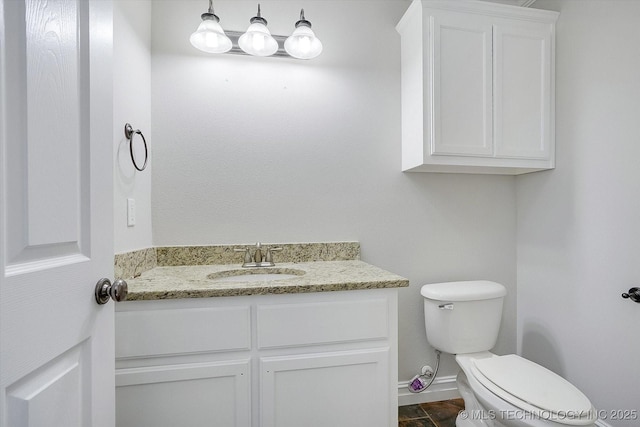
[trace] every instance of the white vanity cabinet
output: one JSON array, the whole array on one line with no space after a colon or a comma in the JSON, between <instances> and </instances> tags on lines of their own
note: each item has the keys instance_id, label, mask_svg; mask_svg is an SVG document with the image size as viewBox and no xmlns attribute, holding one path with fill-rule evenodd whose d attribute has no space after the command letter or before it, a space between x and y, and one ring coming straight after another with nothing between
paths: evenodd
<instances>
[{"instance_id":1,"label":"white vanity cabinet","mask_svg":"<svg viewBox=\"0 0 640 427\"><path fill-rule=\"evenodd\" d=\"M116 309L116 410L118 427L166 426L321 427L342 425L397 426L397 289L373 289L366 290L230 297L120 302Z\"/></svg>"},{"instance_id":2,"label":"white vanity cabinet","mask_svg":"<svg viewBox=\"0 0 640 427\"><path fill-rule=\"evenodd\" d=\"M460 1L414 0L396 28L401 35L402 121L402 170L407 171L511 174L520 174L554 167L554 82L555 24L558 14L554 12L476 1Z\"/></svg>"}]
</instances>

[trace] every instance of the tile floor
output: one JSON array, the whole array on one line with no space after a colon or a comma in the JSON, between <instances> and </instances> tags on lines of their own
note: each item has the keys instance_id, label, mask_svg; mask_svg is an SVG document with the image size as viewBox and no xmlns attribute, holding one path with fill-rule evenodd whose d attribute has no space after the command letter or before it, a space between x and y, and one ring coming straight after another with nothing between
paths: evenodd
<instances>
[{"instance_id":1,"label":"tile floor","mask_svg":"<svg viewBox=\"0 0 640 427\"><path fill-rule=\"evenodd\" d=\"M399 427L455 427L455 422L458 412L464 409L464 401L461 399L453 399L451 400L418 404L399 407Z\"/></svg>"}]
</instances>

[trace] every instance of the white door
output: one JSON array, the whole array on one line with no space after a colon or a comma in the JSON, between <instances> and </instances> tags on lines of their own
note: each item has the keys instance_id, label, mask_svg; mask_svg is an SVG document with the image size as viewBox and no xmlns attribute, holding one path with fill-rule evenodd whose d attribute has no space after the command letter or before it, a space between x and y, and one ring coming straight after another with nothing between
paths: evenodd
<instances>
[{"instance_id":1,"label":"white door","mask_svg":"<svg viewBox=\"0 0 640 427\"><path fill-rule=\"evenodd\" d=\"M112 181L112 4L110 0L1 0L0 9L0 270L0 427L73 427L77 426L114 427L114 349L113 302L99 306L94 300L94 286L101 277L113 278Z\"/></svg>"}]
</instances>

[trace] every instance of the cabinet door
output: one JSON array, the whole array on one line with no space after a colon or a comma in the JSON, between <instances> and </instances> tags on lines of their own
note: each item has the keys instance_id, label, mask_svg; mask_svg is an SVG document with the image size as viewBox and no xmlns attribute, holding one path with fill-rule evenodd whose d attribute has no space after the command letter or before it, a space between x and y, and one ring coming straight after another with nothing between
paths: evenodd
<instances>
[{"instance_id":1,"label":"cabinet door","mask_svg":"<svg viewBox=\"0 0 640 427\"><path fill-rule=\"evenodd\" d=\"M433 134L431 154L442 155L493 156L492 103L492 25L484 17L454 13L431 16L431 38L433 45L431 50L433 69L433 103L431 110L433 117Z\"/></svg>"},{"instance_id":2,"label":"cabinet door","mask_svg":"<svg viewBox=\"0 0 640 427\"><path fill-rule=\"evenodd\" d=\"M250 395L249 360L240 361L162 366L141 368L119 369L116 374L116 427L205 427L250 427Z\"/></svg>"},{"instance_id":3,"label":"cabinet door","mask_svg":"<svg viewBox=\"0 0 640 427\"><path fill-rule=\"evenodd\" d=\"M553 74L552 51L552 32L554 27L550 24L519 23L515 24L500 24L495 27L494 39L495 95L495 134L496 156L506 158L549 159L553 145L552 78Z\"/></svg>"},{"instance_id":4,"label":"cabinet door","mask_svg":"<svg viewBox=\"0 0 640 427\"><path fill-rule=\"evenodd\" d=\"M263 357L260 362L261 422L262 427L313 427L348 426L390 427L388 366L389 348L275 357Z\"/></svg>"}]
</instances>

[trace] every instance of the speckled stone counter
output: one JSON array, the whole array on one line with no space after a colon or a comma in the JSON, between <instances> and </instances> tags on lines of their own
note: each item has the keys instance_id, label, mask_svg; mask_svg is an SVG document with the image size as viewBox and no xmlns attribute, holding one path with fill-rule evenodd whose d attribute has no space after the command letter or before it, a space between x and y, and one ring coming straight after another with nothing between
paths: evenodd
<instances>
[{"instance_id":1,"label":"speckled stone counter","mask_svg":"<svg viewBox=\"0 0 640 427\"><path fill-rule=\"evenodd\" d=\"M294 263L276 263L276 267L258 268L242 268L238 265L200 265L155 267L143 273L139 277L128 280L129 290L127 300L148 300L213 297L294 293L340 291L367 289L408 287L409 283L407 279L358 260L325 261ZM285 273L295 273L294 277L267 281L240 281L228 282L217 280L226 276L245 273L265 273L270 269L281 269Z\"/></svg>"},{"instance_id":2,"label":"speckled stone counter","mask_svg":"<svg viewBox=\"0 0 640 427\"><path fill-rule=\"evenodd\" d=\"M115 278L127 280L139 276L146 271L156 267L195 265L214 265L237 264L242 263L244 254L235 250L249 247L254 251L254 244L239 244L234 245L173 246L148 248L124 253L116 254L114 258L114 270ZM263 243L263 249L269 247L277 247L282 249L273 256L276 263L289 262L296 262L358 260L360 256L360 246L358 242L321 242L319 243Z\"/></svg>"}]
</instances>

